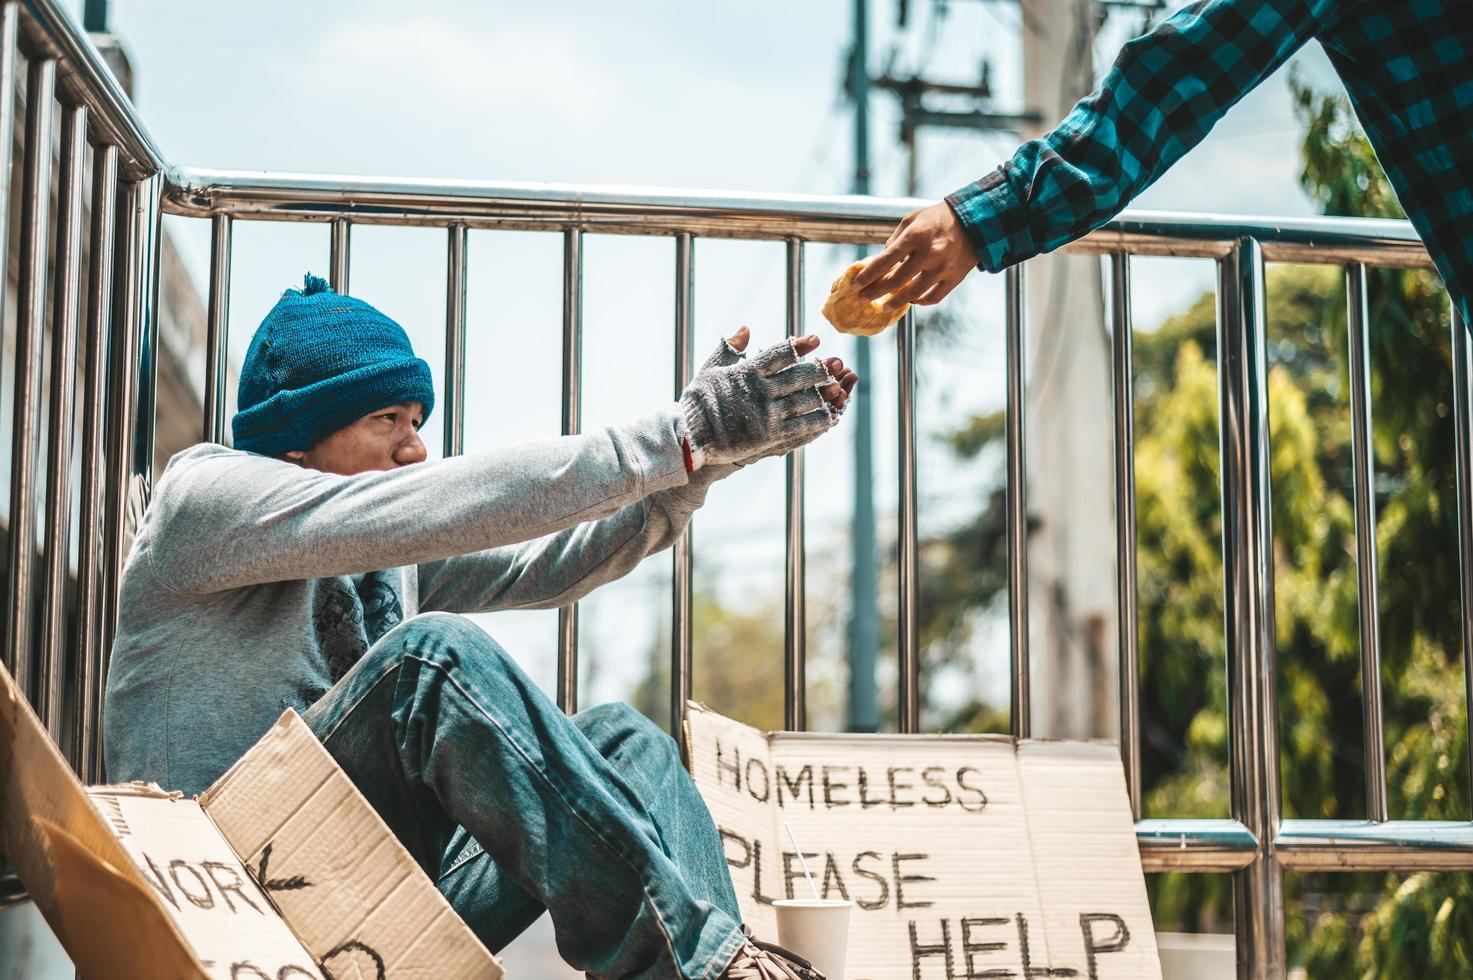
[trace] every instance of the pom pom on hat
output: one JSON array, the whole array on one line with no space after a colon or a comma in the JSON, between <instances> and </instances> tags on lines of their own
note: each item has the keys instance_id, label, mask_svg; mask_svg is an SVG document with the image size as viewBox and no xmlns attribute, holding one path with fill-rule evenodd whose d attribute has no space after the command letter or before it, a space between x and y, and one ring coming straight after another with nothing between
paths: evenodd
<instances>
[{"instance_id":1,"label":"pom pom on hat","mask_svg":"<svg viewBox=\"0 0 1473 980\"><path fill-rule=\"evenodd\" d=\"M309 272L304 275L304 287L300 294L304 296L311 296L325 292L333 292L332 288L326 280Z\"/></svg>"}]
</instances>

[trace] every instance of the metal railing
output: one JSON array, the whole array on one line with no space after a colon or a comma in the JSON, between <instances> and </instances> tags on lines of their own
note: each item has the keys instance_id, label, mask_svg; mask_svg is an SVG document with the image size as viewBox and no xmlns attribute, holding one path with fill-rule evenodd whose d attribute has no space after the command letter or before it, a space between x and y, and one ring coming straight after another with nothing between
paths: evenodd
<instances>
[{"instance_id":1,"label":"metal railing","mask_svg":"<svg viewBox=\"0 0 1473 980\"><path fill-rule=\"evenodd\" d=\"M468 231L487 228L556 231L563 235L562 430L575 434L581 423L583 247L586 232L671 237L674 277L672 390L678 392L692 375L694 261L702 238L760 239L785 244L787 332L803 333L806 244L877 244L917 202L848 197L748 196L593 187L247 173L169 167L95 51L54 0L7 0L0 8L0 144L11 146L21 59L25 60L25 123L19 199L21 222L5 662L85 779L100 779L98 717L123 559L152 480L158 248L162 212L208 220L212 226L203 435L218 440L224 435L232 239L237 221L321 222L329 226L331 283L347 293L354 225L438 226L447 236L445 455L463 450ZM1388 820L1379 672L1365 271L1368 266L1430 267L1428 256L1407 222L1344 219L1262 219L1134 213L1069 246L1071 252L1108 256L1111 269L1120 671L1120 746L1131 806L1139 819L1141 794L1130 281L1132 255L1208 257L1217 263L1221 478L1231 770L1231 818L1137 821L1137 837L1145 870L1233 873L1241 977L1285 975L1284 870L1473 870L1473 823ZM1347 279L1355 507L1358 548L1369 820L1282 820L1276 718L1264 285L1266 260L1342 265ZM1013 735L1030 734L1025 462L1024 274L1020 266L1005 275L1007 536ZM919 671L914 323L908 316L893 333L898 352L898 723L903 733L919 730ZM799 450L786 463L785 723L805 727L804 458ZM1469 422L1473 366L1465 326L1453 321L1464 662L1473 695L1473 434ZM691 690L691 543L687 535L673 549L670 712L677 721ZM571 606L559 613L558 700L569 711L578 707L578 610ZM82 411L79 527L66 526L73 481L68 465L75 410ZM46 412L40 398L42 336L48 329L59 352L79 344L80 357L55 357ZM52 117L62 113L57 215L50 216ZM44 413L49 435L44 491L36 472ZM64 676L67 608L75 613L71 677ZM77 587L68 595L68 544L77 541ZM0 228L7 222L11 189L0 181ZM91 185L85 249L82 244L84 182ZM44 547L34 537L37 507L44 507ZM53 301L45 301L48 263L55 265Z\"/></svg>"}]
</instances>

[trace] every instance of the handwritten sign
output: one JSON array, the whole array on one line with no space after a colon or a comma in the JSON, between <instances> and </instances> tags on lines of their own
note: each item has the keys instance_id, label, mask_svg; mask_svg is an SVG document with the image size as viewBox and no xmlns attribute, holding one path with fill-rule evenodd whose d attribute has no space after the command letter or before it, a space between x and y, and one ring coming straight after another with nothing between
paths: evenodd
<instances>
[{"instance_id":1,"label":"handwritten sign","mask_svg":"<svg viewBox=\"0 0 1473 980\"><path fill-rule=\"evenodd\" d=\"M336 980L388 980L395 977L453 977L468 980L499 980L503 971L298 715L289 710L235 765L200 797L200 804L296 933L302 944Z\"/></svg>"},{"instance_id":2,"label":"handwritten sign","mask_svg":"<svg viewBox=\"0 0 1473 980\"><path fill-rule=\"evenodd\" d=\"M210 978L242 980L266 977L275 980L323 979L323 974L275 910L261 887L196 803L140 784L93 788L88 794L142 874L145 881L189 940Z\"/></svg>"},{"instance_id":3,"label":"handwritten sign","mask_svg":"<svg viewBox=\"0 0 1473 980\"><path fill-rule=\"evenodd\" d=\"M853 901L847 974L855 980L1078 977L1082 980L1160 980L1160 966L1119 758L1114 747L1103 743L1013 740L1002 736L848 736L760 732L692 703L687 721L692 772L718 826L745 920L763 936L776 937L773 900L809 895L806 879L781 824L791 825L822 896Z\"/></svg>"}]
</instances>

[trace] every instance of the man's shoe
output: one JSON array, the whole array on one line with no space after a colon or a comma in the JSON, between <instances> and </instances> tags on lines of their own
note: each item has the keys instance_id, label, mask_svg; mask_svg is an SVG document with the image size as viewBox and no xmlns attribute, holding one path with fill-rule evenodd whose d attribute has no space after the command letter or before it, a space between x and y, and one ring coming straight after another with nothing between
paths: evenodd
<instances>
[{"instance_id":1,"label":"man's shoe","mask_svg":"<svg viewBox=\"0 0 1473 980\"><path fill-rule=\"evenodd\" d=\"M720 976L722 980L825 980L824 975L803 958L779 946L757 940L748 927L742 926L746 940L724 972Z\"/></svg>"}]
</instances>

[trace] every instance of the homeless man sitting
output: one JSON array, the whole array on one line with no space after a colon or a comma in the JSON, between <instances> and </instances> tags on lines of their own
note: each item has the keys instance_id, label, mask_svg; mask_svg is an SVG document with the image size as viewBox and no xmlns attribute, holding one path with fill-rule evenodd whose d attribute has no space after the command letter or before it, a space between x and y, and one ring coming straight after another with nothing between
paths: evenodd
<instances>
[{"instance_id":1,"label":"homeless man sitting","mask_svg":"<svg viewBox=\"0 0 1473 980\"><path fill-rule=\"evenodd\" d=\"M792 954L756 940L743 926L715 826L668 736L624 703L564 715L487 634L457 612L565 606L675 542L713 483L746 464L800 447L833 427L858 378L837 359L803 359L819 345L813 336L784 342L747 356L745 327L713 353L675 404L628 424L497 451L429 461L417 430L435 404L430 371L397 322L309 275L302 291L287 290L257 329L241 370L233 449L204 443L174 456L158 483L122 575L118 632L107 682L106 763L112 780L148 780L191 794L207 788L289 707L299 709L317 736L478 936L498 951L548 909L563 958L594 977L802 979L818 975Z\"/></svg>"}]
</instances>

